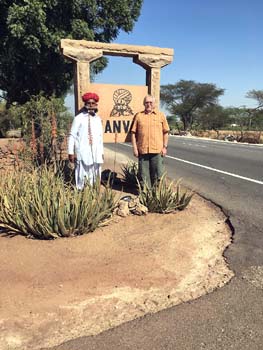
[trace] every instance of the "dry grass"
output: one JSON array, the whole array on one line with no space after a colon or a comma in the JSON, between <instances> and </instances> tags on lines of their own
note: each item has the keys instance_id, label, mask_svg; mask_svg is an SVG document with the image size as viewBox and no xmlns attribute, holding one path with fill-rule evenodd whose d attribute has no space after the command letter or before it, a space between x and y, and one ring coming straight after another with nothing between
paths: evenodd
<instances>
[{"instance_id":1,"label":"dry grass","mask_svg":"<svg viewBox=\"0 0 263 350\"><path fill-rule=\"evenodd\" d=\"M221 130L217 131L213 130L205 131L196 131L195 130L191 131L192 136L205 137L213 139L223 140L230 135L232 135L236 141L240 142L257 143L263 143L263 133L260 131L245 131L243 132L235 130Z\"/></svg>"}]
</instances>

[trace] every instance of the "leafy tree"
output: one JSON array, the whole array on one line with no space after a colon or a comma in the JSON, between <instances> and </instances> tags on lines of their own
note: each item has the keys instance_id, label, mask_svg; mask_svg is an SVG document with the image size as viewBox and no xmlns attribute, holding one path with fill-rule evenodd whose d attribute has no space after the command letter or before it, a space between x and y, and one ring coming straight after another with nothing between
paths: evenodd
<instances>
[{"instance_id":1,"label":"leafy tree","mask_svg":"<svg viewBox=\"0 0 263 350\"><path fill-rule=\"evenodd\" d=\"M236 125L236 127L242 131L248 128L249 122L249 115L248 111L245 107L225 107L224 110L229 119L230 123Z\"/></svg>"},{"instance_id":2,"label":"leafy tree","mask_svg":"<svg viewBox=\"0 0 263 350\"><path fill-rule=\"evenodd\" d=\"M263 110L258 110L253 113L252 124L252 126L254 130L261 130L262 132L263 128Z\"/></svg>"},{"instance_id":3,"label":"leafy tree","mask_svg":"<svg viewBox=\"0 0 263 350\"><path fill-rule=\"evenodd\" d=\"M167 121L170 129L170 133L173 134L180 133L183 129L183 125L179 117L175 116L167 116Z\"/></svg>"},{"instance_id":4,"label":"leafy tree","mask_svg":"<svg viewBox=\"0 0 263 350\"><path fill-rule=\"evenodd\" d=\"M224 93L224 89L217 88L215 84L202 83L198 83L194 81L190 80L188 81L184 80L180 80L177 84L170 84L161 86L161 101L168 111L172 114L178 115L181 119L184 125L184 130L192 129L191 128L194 121L195 112L204 108L210 106L216 105L218 97Z\"/></svg>"},{"instance_id":5,"label":"leafy tree","mask_svg":"<svg viewBox=\"0 0 263 350\"><path fill-rule=\"evenodd\" d=\"M226 109L221 106L217 105L211 105L202 109L195 114L195 126L196 126L201 129L206 130L218 130L228 126L231 122L231 117Z\"/></svg>"},{"instance_id":6,"label":"leafy tree","mask_svg":"<svg viewBox=\"0 0 263 350\"><path fill-rule=\"evenodd\" d=\"M0 105L0 138L5 137L8 130L20 129L21 127L21 115L16 114L18 113L13 113L14 109L10 108L8 111L6 108L6 104L3 102L1 102Z\"/></svg>"},{"instance_id":7,"label":"leafy tree","mask_svg":"<svg viewBox=\"0 0 263 350\"><path fill-rule=\"evenodd\" d=\"M178 127L177 126L177 117L175 116L167 116L167 121L169 125L170 129Z\"/></svg>"},{"instance_id":8,"label":"leafy tree","mask_svg":"<svg viewBox=\"0 0 263 350\"><path fill-rule=\"evenodd\" d=\"M66 93L72 82L72 65L64 60L60 52L59 43L62 38L81 39L105 42L109 42L117 38L120 30L129 32L133 29L134 23L138 18L143 0L9 0L1 0L0 7L0 88L3 92L8 106L13 102L24 103L30 99L30 95L38 95L42 90L47 97L53 95L61 97ZM106 65L106 59L100 59L93 68L95 73L101 71Z\"/></svg>"},{"instance_id":9,"label":"leafy tree","mask_svg":"<svg viewBox=\"0 0 263 350\"><path fill-rule=\"evenodd\" d=\"M259 105L255 108L258 109L263 107L263 90L250 90L246 95L247 98L251 98L256 100L258 104Z\"/></svg>"},{"instance_id":10,"label":"leafy tree","mask_svg":"<svg viewBox=\"0 0 263 350\"><path fill-rule=\"evenodd\" d=\"M258 104L256 108L248 109L248 111L250 119L250 126L254 129L262 130L263 128L263 90L250 90L246 95L247 98L251 98L257 101L257 105Z\"/></svg>"}]
</instances>

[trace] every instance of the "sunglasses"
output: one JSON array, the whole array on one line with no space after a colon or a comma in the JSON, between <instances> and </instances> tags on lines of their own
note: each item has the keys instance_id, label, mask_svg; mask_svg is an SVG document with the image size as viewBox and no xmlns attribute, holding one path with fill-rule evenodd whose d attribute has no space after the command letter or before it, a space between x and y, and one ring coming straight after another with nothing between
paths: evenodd
<instances>
[{"instance_id":1,"label":"sunglasses","mask_svg":"<svg viewBox=\"0 0 263 350\"><path fill-rule=\"evenodd\" d=\"M97 102L93 101L88 101L84 104L87 105L97 105Z\"/></svg>"}]
</instances>

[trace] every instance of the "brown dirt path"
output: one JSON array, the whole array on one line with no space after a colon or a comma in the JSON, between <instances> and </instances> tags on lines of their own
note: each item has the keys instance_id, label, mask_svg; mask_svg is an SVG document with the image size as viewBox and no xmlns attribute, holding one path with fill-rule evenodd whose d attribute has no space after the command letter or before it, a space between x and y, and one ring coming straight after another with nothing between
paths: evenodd
<instances>
[{"instance_id":1,"label":"brown dirt path","mask_svg":"<svg viewBox=\"0 0 263 350\"><path fill-rule=\"evenodd\" d=\"M99 229L93 233L80 237L50 241L37 241L18 236L11 238L0 236L0 350L22 349L37 349L54 346L67 340L82 336L93 335L132 319L167 308L182 302L197 298L222 286L230 280L234 273L228 268L222 254L231 241L231 232L225 221L226 217L216 206L195 195L187 209L181 212L166 215L152 214L143 217L131 216L124 218L116 217L110 225ZM125 161L118 155L118 164Z\"/></svg>"}]
</instances>

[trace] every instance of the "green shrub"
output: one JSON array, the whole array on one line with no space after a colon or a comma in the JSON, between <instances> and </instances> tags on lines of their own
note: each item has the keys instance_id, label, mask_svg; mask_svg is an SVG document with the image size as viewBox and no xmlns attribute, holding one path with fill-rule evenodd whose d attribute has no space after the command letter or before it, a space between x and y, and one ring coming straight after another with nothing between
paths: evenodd
<instances>
[{"instance_id":1,"label":"green shrub","mask_svg":"<svg viewBox=\"0 0 263 350\"><path fill-rule=\"evenodd\" d=\"M72 121L72 116L64 105L64 101L63 98L57 98L53 96L47 97L43 96L43 93L36 96L31 96L30 100L23 105L15 104L7 109L4 104L0 104L0 137L6 136L10 135L10 131L18 137L18 130L22 136L26 146L23 154L19 155L21 159L27 158L39 165L54 160L58 161L62 155L63 142L68 132L68 128Z\"/></svg>"},{"instance_id":2,"label":"green shrub","mask_svg":"<svg viewBox=\"0 0 263 350\"><path fill-rule=\"evenodd\" d=\"M137 162L129 161L128 163L122 166L122 168L121 168L124 181L128 184L137 186L138 182L138 164Z\"/></svg>"},{"instance_id":3,"label":"green shrub","mask_svg":"<svg viewBox=\"0 0 263 350\"><path fill-rule=\"evenodd\" d=\"M87 185L82 191L64 183L63 178L58 175L56 177L53 171L44 166L29 173L24 171L3 175L0 180L0 227L18 233L31 237L42 239L47 239L80 235L93 231L99 226L106 223L111 217L116 204L112 190L108 187L102 188L99 183L93 187Z\"/></svg>"},{"instance_id":4,"label":"green shrub","mask_svg":"<svg viewBox=\"0 0 263 350\"><path fill-rule=\"evenodd\" d=\"M186 190L181 191L181 187L179 181L175 184L172 180L168 185L166 179L166 175L164 174L159 181L154 186L150 187L145 184L142 188L139 184L139 196L140 202L148 208L149 212L160 213L168 213L173 212L176 210L182 210L186 208L190 201L194 193Z\"/></svg>"}]
</instances>

